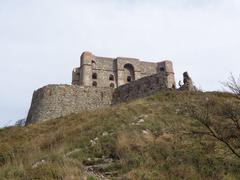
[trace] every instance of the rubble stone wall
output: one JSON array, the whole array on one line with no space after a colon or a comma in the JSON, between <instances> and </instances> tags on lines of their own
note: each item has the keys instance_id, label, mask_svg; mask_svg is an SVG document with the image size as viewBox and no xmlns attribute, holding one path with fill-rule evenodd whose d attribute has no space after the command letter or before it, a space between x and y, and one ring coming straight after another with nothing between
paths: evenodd
<instances>
[{"instance_id":1,"label":"rubble stone wall","mask_svg":"<svg viewBox=\"0 0 240 180\"><path fill-rule=\"evenodd\" d=\"M53 119L73 113L80 113L85 110L92 110L101 107L108 106L119 103L127 101L133 99L144 97L152 94L160 90L173 88L171 83L169 83L169 76L171 79L172 73L161 72L150 76L147 76L116 88L105 87L90 87L75 85L48 85L35 91L33 95L31 106L28 115L26 123L27 124Z\"/></svg>"},{"instance_id":2,"label":"rubble stone wall","mask_svg":"<svg viewBox=\"0 0 240 180\"><path fill-rule=\"evenodd\" d=\"M74 85L48 85L39 89L34 92L31 105L26 122L27 124L36 122L40 121L44 121L56 118L67 115L73 113L78 113L82 111L87 110L95 109L99 107L108 106L111 104L112 98L112 93L113 89L109 88L100 88L86 87Z\"/></svg>"}]
</instances>

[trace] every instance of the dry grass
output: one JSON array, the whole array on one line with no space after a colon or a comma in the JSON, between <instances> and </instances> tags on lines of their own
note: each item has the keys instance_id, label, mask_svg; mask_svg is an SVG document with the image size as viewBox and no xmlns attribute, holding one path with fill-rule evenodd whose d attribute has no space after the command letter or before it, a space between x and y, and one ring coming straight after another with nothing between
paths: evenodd
<instances>
[{"instance_id":1,"label":"dry grass","mask_svg":"<svg viewBox=\"0 0 240 180\"><path fill-rule=\"evenodd\" d=\"M84 112L80 114L74 114L46 122L30 125L24 128L16 127L6 128L0 130L0 179L67 179L96 179L101 175L107 176L111 178L118 177L125 179L240 179L240 174L239 170L240 162L220 143L218 143L213 139L203 136L194 136L188 133L193 128L198 128L200 125L195 122L184 114L180 112L183 102L189 99L197 104L199 100L206 96L213 98L218 102L235 99L232 95L219 93L194 93L172 92L161 92L156 95L122 104L109 108L100 109L90 112ZM91 173L86 171L86 166L97 166ZM103 166L110 159L111 163L108 162L107 167ZM99 164L104 167L97 168Z\"/></svg>"}]
</instances>

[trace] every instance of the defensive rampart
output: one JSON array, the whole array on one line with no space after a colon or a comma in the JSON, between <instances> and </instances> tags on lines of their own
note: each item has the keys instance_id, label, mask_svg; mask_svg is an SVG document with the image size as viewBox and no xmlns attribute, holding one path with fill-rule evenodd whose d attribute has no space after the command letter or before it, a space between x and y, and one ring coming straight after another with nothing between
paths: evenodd
<instances>
[{"instance_id":1,"label":"defensive rampart","mask_svg":"<svg viewBox=\"0 0 240 180\"><path fill-rule=\"evenodd\" d=\"M112 98L112 88L96 88L79 86L71 85L48 85L39 89L34 92L30 109L28 115L27 120L27 124L36 122L41 121L45 121L51 119L57 118L68 114L81 112L81 111L94 109L100 107L106 106L111 104Z\"/></svg>"},{"instance_id":2,"label":"defensive rampart","mask_svg":"<svg viewBox=\"0 0 240 180\"><path fill-rule=\"evenodd\" d=\"M111 88L89 87L74 85L49 85L39 89L35 91L33 95L32 102L27 119L27 124L36 122L40 121L44 121L56 118L67 115L73 113L78 113L85 110L90 110L105 106L110 106L110 105L150 95L160 90L165 89L169 89L173 88L171 80L174 81L171 74L162 74L166 72L164 72L145 77L142 78L121 86L115 89Z\"/></svg>"},{"instance_id":3,"label":"defensive rampart","mask_svg":"<svg viewBox=\"0 0 240 180\"><path fill-rule=\"evenodd\" d=\"M113 104L114 104L126 101L133 99L139 98L143 97L148 96L160 90L173 88L171 86L169 87L167 82L167 76L163 76L160 72L159 74L155 74L150 76L144 77L138 80L132 82L128 84L123 85L115 89L113 96Z\"/></svg>"}]
</instances>

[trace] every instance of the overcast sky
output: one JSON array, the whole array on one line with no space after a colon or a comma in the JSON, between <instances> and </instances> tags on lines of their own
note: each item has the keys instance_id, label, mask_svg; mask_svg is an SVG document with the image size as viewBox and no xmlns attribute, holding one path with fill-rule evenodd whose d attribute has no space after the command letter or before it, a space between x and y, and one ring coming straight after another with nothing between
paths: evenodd
<instances>
[{"instance_id":1,"label":"overcast sky","mask_svg":"<svg viewBox=\"0 0 240 180\"><path fill-rule=\"evenodd\" d=\"M0 126L10 124L19 119L26 117L31 101L31 97L34 90L48 84L65 83L70 83L72 67L79 66L79 55L86 50L91 51L96 55L114 57L121 56L134 57L149 61L158 61L169 59L173 61L176 74L176 81L182 79L182 72L188 70L197 86L205 90L222 90L219 81L225 81L231 72L238 76L240 67L240 0L235 0L0 0Z\"/></svg>"}]
</instances>

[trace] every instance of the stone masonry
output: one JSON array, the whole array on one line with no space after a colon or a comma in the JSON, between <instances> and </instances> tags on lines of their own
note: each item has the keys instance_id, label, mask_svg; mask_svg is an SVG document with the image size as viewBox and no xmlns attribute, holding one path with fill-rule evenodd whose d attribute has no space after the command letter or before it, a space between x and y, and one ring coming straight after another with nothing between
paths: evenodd
<instances>
[{"instance_id":1,"label":"stone masonry","mask_svg":"<svg viewBox=\"0 0 240 180\"><path fill-rule=\"evenodd\" d=\"M86 110L90 110L95 109L99 107L108 106L112 103L112 88L92 88L79 86L69 85L48 85L42 88L41 88L34 92L30 109L28 115L27 119L26 124L34 123L40 121L44 121L56 118L67 115L67 114L76 113Z\"/></svg>"},{"instance_id":2,"label":"stone masonry","mask_svg":"<svg viewBox=\"0 0 240 180\"><path fill-rule=\"evenodd\" d=\"M30 109L28 115L26 123L27 124L53 119L73 113L79 113L86 110L90 110L98 108L141 97L144 97L154 93L162 89L176 89L173 66L171 61L165 61L154 63L147 62L132 58L122 58L124 57L112 58L98 57L89 52L84 52L81 56L81 66L73 70L72 75L72 85L48 85L41 88L34 92Z\"/></svg>"},{"instance_id":3,"label":"stone masonry","mask_svg":"<svg viewBox=\"0 0 240 180\"><path fill-rule=\"evenodd\" d=\"M75 85L87 86L106 87L116 88L120 86L135 80L148 76L155 74L161 73L164 75L166 75L161 72L164 72L168 74L168 78L169 82L168 81L169 88L175 88L175 80L174 75L173 66L171 61L163 61L155 63L153 62L140 61L139 59L123 57L111 58L103 57L99 57L94 55L90 52L85 52L81 55L80 62L80 67L74 69L72 73L72 84Z\"/></svg>"}]
</instances>

